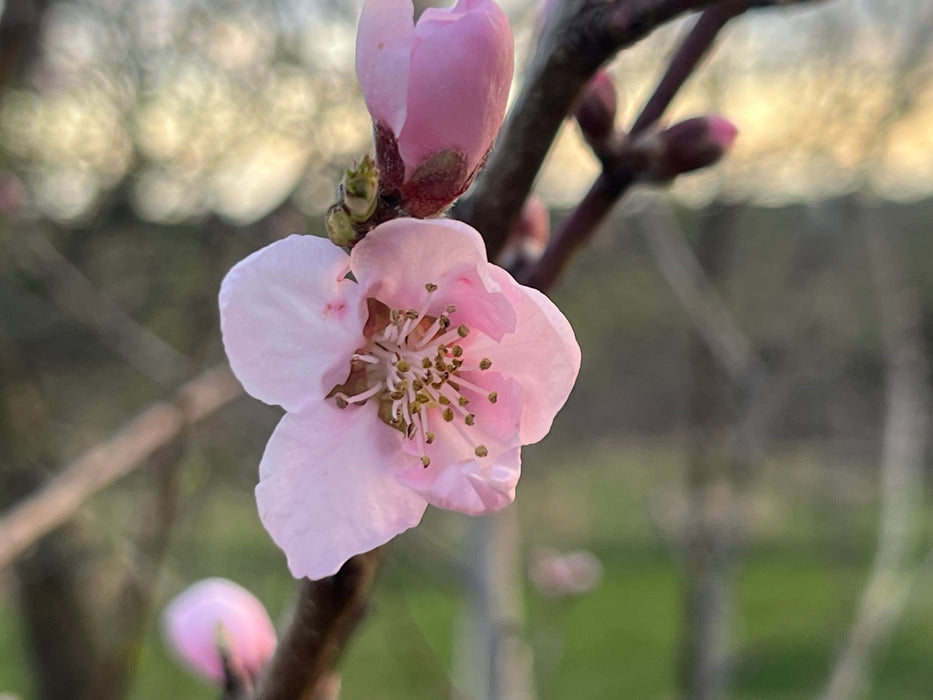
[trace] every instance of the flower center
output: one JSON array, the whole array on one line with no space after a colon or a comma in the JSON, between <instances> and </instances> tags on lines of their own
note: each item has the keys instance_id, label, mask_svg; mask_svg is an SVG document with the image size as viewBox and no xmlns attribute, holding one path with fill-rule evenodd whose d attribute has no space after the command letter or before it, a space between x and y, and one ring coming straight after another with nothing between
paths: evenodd
<instances>
[{"instance_id":1,"label":"flower center","mask_svg":"<svg viewBox=\"0 0 933 700\"><path fill-rule=\"evenodd\" d=\"M339 409L352 404L362 404L371 399L378 401L379 416L384 422L400 431L406 438L419 442L423 467L431 465L425 448L436 440L436 425L449 424L466 440L478 457L487 457L488 449L474 440L469 429L476 424L476 416L469 409L470 399L464 395L465 389L485 397L491 403L497 403L497 392L488 392L462 377L463 370L488 370L492 364L489 358L469 359L469 327L464 324L455 326L451 318L456 312L455 306L449 303L438 316L427 315L432 295L438 286L429 282L425 287L429 293L422 310L390 308L378 300L369 299L370 316L366 326L368 345L353 355L348 380L330 393Z\"/></svg>"}]
</instances>

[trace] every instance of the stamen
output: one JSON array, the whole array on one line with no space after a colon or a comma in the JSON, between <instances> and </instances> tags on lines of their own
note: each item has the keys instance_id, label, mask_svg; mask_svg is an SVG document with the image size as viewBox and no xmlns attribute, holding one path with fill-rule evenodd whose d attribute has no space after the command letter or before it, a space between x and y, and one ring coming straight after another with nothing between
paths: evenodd
<instances>
[{"instance_id":1,"label":"stamen","mask_svg":"<svg viewBox=\"0 0 933 700\"><path fill-rule=\"evenodd\" d=\"M425 289L430 293L432 293L438 289L437 285L433 283L426 283L425 285Z\"/></svg>"},{"instance_id":2,"label":"stamen","mask_svg":"<svg viewBox=\"0 0 933 700\"><path fill-rule=\"evenodd\" d=\"M479 366L481 370L487 370L491 367L492 363L490 359L485 357L480 361Z\"/></svg>"},{"instance_id":3,"label":"stamen","mask_svg":"<svg viewBox=\"0 0 933 700\"><path fill-rule=\"evenodd\" d=\"M474 450L475 455L478 457L486 457L488 454L488 449L483 445L478 445Z\"/></svg>"},{"instance_id":4,"label":"stamen","mask_svg":"<svg viewBox=\"0 0 933 700\"><path fill-rule=\"evenodd\" d=\"M429 457L425 455L421 457L421 461L423 465L424 468L426 468L430 465L431 461Z\"/></svg>"},{"instance_id":5,"label":"stamen","mask_svg":"<svg viewBox=\"0 0 933 700\"><path fill-rule=\"evenodd\" d=\"M498 397L498 393L494 391L489 393L487 397L490 403L494 404L497 403Z\"/></svg>"},{"instance_id":6,"label":"stamen","mask_svg":"<svg viewBox=\"0 0 933 700\"><path fill-rule=\"evenodd\" d=\"M443 417L444 421L448 422L452 422L454 418L454 413L451 407L446 407L443 412Z\"/></svg>"},{"instance_id":7,"label":"stamen","mask_svg":"<svg viewBox=\"0 0 933 700\"><path fill-rule=\"evenodd\" d=\"M465 338L469 334L470 330L465 324L460 324L457 329L457 332L460 337Z\"/></svg>"}]
</instances>

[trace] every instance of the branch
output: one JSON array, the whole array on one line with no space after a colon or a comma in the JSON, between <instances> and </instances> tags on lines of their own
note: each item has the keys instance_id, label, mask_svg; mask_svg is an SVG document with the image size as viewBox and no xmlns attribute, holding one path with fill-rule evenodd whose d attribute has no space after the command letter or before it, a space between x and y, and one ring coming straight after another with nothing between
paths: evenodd
<instances>
[{"instance_id":1,"label":"branch","mask_svg":"<svg viewBox=\"0 0 933 700\"><path fill-rule=\"evenodd\" d=\"M915 293L900 280L887 232L879 225L867 232L881 308L882 342L886 366L887 408L881 465L881 493L878 546L873 564L859 602L856 616L823 696L827 700L848 700L866 695L870 682L869 667L872 654L890 635L902 611L920 566L912 559L922 520L923 469L930 409L928 401L927 364L923 349L920 312Z\"/></svg>"},{"instance_id":2,"label":"branch","mask_svg":"<svg viewBox=\"0 0 933 700\"><path fill-rule=\"evenodd\" d=\"M146 328L132 319L112 300L103 294L86 278L82 272L63 256L41 232L36 230L22 233L10 238L9 249L20 266L44 283L55 303L81 323L96 331L102 342L111 348L136 369L154 381L163 385L172 384L182 376L193 373L188 359Z\"/></svg>"},{"instance_id":3,"label":"branch","mask_svg":"<svg viewBox=\"0 0 933 700\"><path fill-rule=\"evenodd\" d=\"M114 436L93 448L66 467L39 492L16 505L0 519L0 571L7 566L42 536L69 520L89 497L129 473L143 460L175 437L183 428L207 417L242 394L242 389L226 366L217 366L180 387L172 401L156 403L139 415Z\"/></svg>"},{"instance_id":4,"label":"branch","mask_svg":"<svg viewBox=\"0 0 933 700\"><path fill-rule=\"evenodd\" d=\"M378 549L350 558L335 575L318 581L302 580L299 585L298 596L291 619L255 695L255 700L313 700L321 682L327 675L339 656L346 640L357 625L366 609L375 576L379 565L380 553Z\"/></svg>"},{"instance_id":5,"label":"branch","mask_svg":"<svg viewBox=\"0 0 933 700\"><path fill-rule=\"evenodd\" d=\"M578 206L558 227L547 250L531 271L523 276L522 282L544 291L552 287L575 252L587 242L617 202L636 181L638 176L645 168L645 160L630 149L633 138L659 119L677 93L711 48L719 32L729 20L745 11L749 5L743 0L731 0L704 11L683 41L653 93L634 122L627 139L614 149L610 148L602 154L603 170Z\"/></svg>"}]
</instances>

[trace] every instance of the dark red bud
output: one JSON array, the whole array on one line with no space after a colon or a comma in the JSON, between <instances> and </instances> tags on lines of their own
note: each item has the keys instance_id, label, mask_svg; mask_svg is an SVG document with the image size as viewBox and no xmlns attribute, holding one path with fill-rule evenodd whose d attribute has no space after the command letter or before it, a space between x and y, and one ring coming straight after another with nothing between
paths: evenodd
<instances>
[{"instance_id":1,"label":"dark red bud","mask_svg":"<svg viewBox=\"0 0 933 700\"><path fill-rule=\"evenodd\" d=\"M631 149L647 158L647 164L641 176L643 180L659 182L667 181L681 174L704 168L715 164L729 151L739 131L731 122L717 115L708 115L685 120L663 130L648 133L638 138Z\"/></svg>"},{"instance_id":2,"label":"dark red bud","mask_svg":"<svg viewBox=\"0 0 933 700\"><path fill-rule=\"evenodd\" d=\"M603 70L599 70L584 89L576 108L575 116L583 134L587 141L592 144L601 144L610 138L613 133L617 108L617 94L615 86L609 74Z\"/></svg>"}]
</instances>

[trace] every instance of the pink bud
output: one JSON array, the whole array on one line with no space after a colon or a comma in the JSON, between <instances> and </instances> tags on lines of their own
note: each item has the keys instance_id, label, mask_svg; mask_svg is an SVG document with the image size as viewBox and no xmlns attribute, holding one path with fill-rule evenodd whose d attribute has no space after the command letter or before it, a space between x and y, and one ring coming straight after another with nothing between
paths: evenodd
<instances>
[{"instance_id":1,"label":"pink bud","mask_svg":"<svg viewBox=\"0 0 933 700\"><path fill-rule=\"evenodd\" d=\"M557 597L579 595L588 592L597 585L602 577L602 564L596 556L588 551L582 550L561 554L553 550L543 550L537 553L530 570L531 581L542 594Z\"/></svg>"},{"instance_id":2,"label":"pink bud","mask_svg":"<svg viewBox=\"0 0 933 700\"><path fill-rule=\"evenodd\" d=\"M575 111L576 118L587 141L593 144L599 144L605 142L613 133L617 107L617 96L616 89L609 74L604 70L599 70L588 83L579 99Z\"/></svg>"},{"instance_id":3,"label":"pink bud","mask_svg":"<svg viewBox=\"0 0 933 700\"><path fill-rule=\"evenodd\" d=\"M547 246L550 236L550 216L546 205L536 196L532 194L526 201L519 218L510 233L500 258L499 263L502 267L509 268L517 264L533 263L539 259Z\"/></svg>"},{"instance_id":4,"label":"pink bud","mask_svg":"<svg viewBox=\"0 0 933 700\"><path fill-rule=\"evenodd\" d=\"M256 679L274 651L277 639L272 623L263 605L250 592L233 582L222 578L209 578L195 583L169 602L162 614L163 632L167 645L192 671L215 683L223 684L225 675L220 648L221 644L232 665L243 670L251 680Z\"/></svg>"},{"instance_id":5,"label":"pink bud","mask_svg":"<svg viewBox=\"0 0 933 700\"><path fill-rule=\"evenodd\" d=\"M491 0L460 0L452 9L428 8L414 25L412 0L365 0L357 35L356 67L365 100L375 125L376 150L383 192L401 191L408 212L421 218L440 212L466 190L489 150L504 117L513 70L513 38L506 14Z\"/></svg>"},{"instance_id":6,"label":"pink bud","mask_svg":"<svg viewBox=\"0 0 933 700\"><path fill-rule=\"evenodd\" d=\"M739 130L730 122L716 114L687 119L664 130L647 134L639 138L632 147L634 151L640 152L648 157L648 163L642 178L651 181L667 181L680 174L700 169L715 164L729 151L737 136Z\"/></svg>"}]
</instances>

